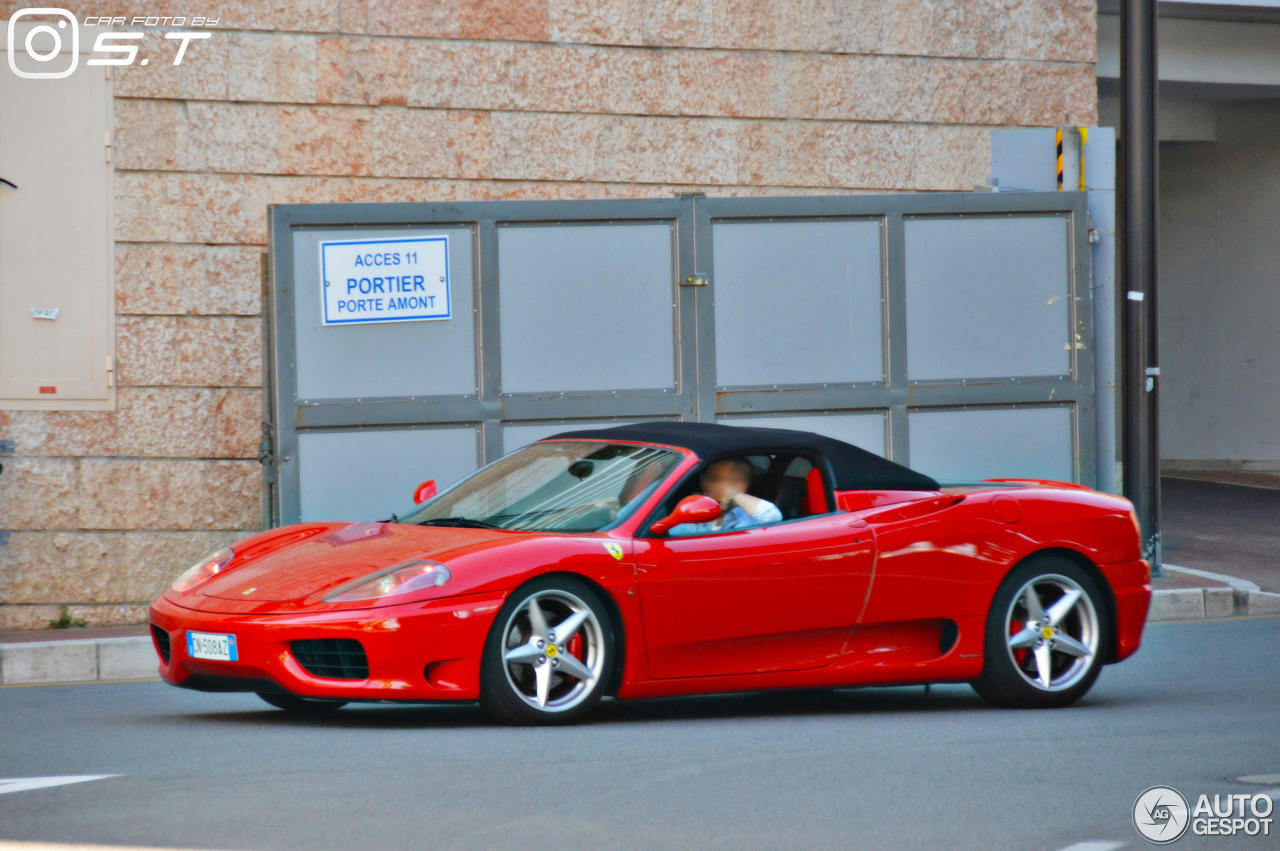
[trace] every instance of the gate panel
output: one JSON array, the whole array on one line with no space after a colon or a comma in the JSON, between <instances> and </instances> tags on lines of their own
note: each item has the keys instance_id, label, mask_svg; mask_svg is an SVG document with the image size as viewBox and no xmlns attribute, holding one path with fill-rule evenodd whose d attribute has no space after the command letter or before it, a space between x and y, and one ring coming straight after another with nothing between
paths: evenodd
<instances>
[{"instance_id":1,"label":"gate panel","mask_svg":"<svg viewBox=\"0 0 1280 851\"><path fill-rule=\"evenodd\" d=\"M794 429L812 432L854 444L882 456L887 454L886 417L883 411L851 414L785 415L757 417L721 417L718 422L733 425Z\"/></svg>"},{"instance_id":2,"label":"gate panel","mask_svg":"<svg viewBox=\"0 0 1280 851\"><path fill-rule=\"evenodd\" d=\"M692 417L695 360L680 353L694 349L696 302L678 287L681 274L692 274L692 211L687 200L620 202L491 202L448 204L346 204L277 206L271 210L270 409L273 446L267 478L272 520L373 519L404 511L418 482L435 477L441 488L504 453L550 433L589 424ZM451 318L325 325L323 242L393 240L437 245ZM385 264L392 247L372 245L368 262ZM372 275L386 278L403 270L374 267ZM439 254L439 237L447 237L447 255Z\"/></svg>"},{"instance_id":3,"label":"gate panel","mask_svg":"<svg viewBox=\"0 0 1280 851\"><path fill-rule=\"evenodd\" d=\"M1068 235L1070 222L1067 215L1013 217L993 216L908 218L905 222L907 346L908 377L912 380L944 380L1034 376L1068 377L1071 370L1071 291Z\"/></svg>"},{"instance_id":4,"label":"gate panel","mask_svg":"<svg viewBox=\"0 0 1280 851\"><path fill-rule=\"evenodd\" d=\"M473 425L459 428L447 427L305 432L299 435L301 518L313 519L377 520L409 506L414 489L426 478L435 477L443 485L471 473L477 466L479 429Z\"/></svg>"},{"instance_id":5,"label":"gate panel","mask_svg":"<svg viewBox=\"0 0 1280 851\"><path fill-rule=\"evenodd\" d=\"M673 223L616 225L507 225L498 230L502 363L503 394L661 389L675 389L674 303L675 249Z\"/></svg>"},{"instance_id":6,"label":"gate panel","mask_svg":"<svg viewBox=\"0 0 1280 851\"><path fill-rule=\"evenodd\" d=\"M858 443L937 477L975 479L1009 468L1091 484L1097 479L1094 463L1092 336L1085 195L1067 192L695 200L699 258L709 256L710 293L700 308L714 315L715 342L700 340L698 378L700 409L725 422L769 422L831 433L833 425L859 435ZM783 287L791 301L763 321L770 334L748 333L765 316ZM834 330L851 308L859 323L842 334ZM807 238L772 239L795 222ZM874 438L868 417L883 418L885 439ZM843 369L825 372L809 362L816 356ZM819 282L789 286L797 270ZM865 236L873 227L879 238L874 250ZM861 230L840 232L846 223Z\"/></svg>"},{"instance_id":7,"label":"gate panel","mask_svg":"<svg viewBox=\"0 0 1280 851\"><path fill-rule=\"evenodd\" d=\"M831 221L719 222L712 224L714 282L711 291L715 320L715 372L717 387L771 386L810 383L882 382L885 376L882 340L883 284L880 223L876 220Z\"/></svg>"},{"instance_id":8,"label":"gate panel","mask_svg":"<svg viewBox=\"0 0 1280 851\"><path fill-rule=\"evenodd\" d=\"M1027 475L1095 482L1091 308L1084 194L1030 193L601 201L296 205L271 208L269 414L273 443L267 478L274 522L304 519L373 519L406 509L416 483L434 477L442 486L513 449L563 429L650 419L702 420L801 428L848 440L944 479ZM452 313L450 318L334 325L322 320L325 268L320 243L378 238L430 244ZM337 247L324 256L351 259L351 251Z\"/></svg>"},{"instance_id":9,"label":"gate panel","mask_svg":"<svg viewBox=\"0 0 1280 851\"><path fill-rule=\"evenodd\" d=\"M912 462L942 481L959 481L986 478L1021 477L1071 481L1073 477L1073 416L1070 407L1026 407L1013 408L976 408L956 410L916 410L909 415Z\"/></svg>"},{"instance_id":10,"label":"gate panel","mask_svg":"<svg viewBox=\"0 0 1280 851\"><path fill-rule=\"evenodd\" d=\"M297 359L297 394L302 399L368 398L435 395L475 395L477 391L474 301L473 234L469 227L406 230L402 228L333 228L296 230L293 234L294 273L298 282L320 282L320 243L341 240L392 240L409 236L448 236L452 318L448 320L393 322L353 325L323 324L320 286L300 286L296 289L294 322ZM341 280L329 280L330 287L343 287Z\"/></svg>"},{"instance_id":11,"label":"gate panel","mask_svg":"<svg viewBox=\"0 0 1280 851\"><path fill-rule=\"evenodd\" d=\"M506 454L560 432L572 429L606 428L622 423L618 421L597 420L595 421L585 420L559 421L525 424L506 424L503 429L503 440L502 453ZM634 419L628 421L634 423Z\"/></svg>"}]
</instances>

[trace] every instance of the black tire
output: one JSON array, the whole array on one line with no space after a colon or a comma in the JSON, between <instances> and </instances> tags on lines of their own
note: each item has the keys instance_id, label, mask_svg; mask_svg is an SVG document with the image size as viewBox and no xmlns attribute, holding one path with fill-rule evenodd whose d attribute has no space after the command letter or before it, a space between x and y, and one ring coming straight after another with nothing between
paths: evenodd
<instances>
[{"instance_id":1,"label":"black tire","mask_svg":"<svg viewBox=\"0 0 1280 851\"><path fill-rule=\"evenodd\" d=\"M497 721L510 724L545 725L574 723L592 711L607 692L616 657L614 625L610 610L598 593L585 582L562 575L533 580L512 593L499 611L487 637L481 661L481 706ZM568 637L554 635L556 628L569 624L572 618L580 621ZM542 619L541 633L534 621L532 605L536 606ZM592 676L575 676L569 668Z\"/></svg>"},{"instance_id":2,"label":"black tire","mask_svg":"<svg viewBox=\"0 0 1280 851\"><path fill-rule=\"evenodd\" d=\"M322 714L332 712L346 705L348 701L342 700L302 697L290 694L258 692L258 697L273 707L295 714Z\"/></svg>"},{"instance_id":3,"label":"black tire","mask_svg":"<svg viewBox=\"0 0 1280 851\"><path fill-rule=\"evenodd\" d=\"M982 676L970 685L986 700L1000 706L1020 708L1048 708L1068 706L1081 698L1094 684L1106 660L1112 628L1106 598L1091 574L1066 556L1051 554L1029 558L1010 572L998 589L988 613L984 642L984 666ZM1054 606L1078 590L1077 603L1058 607L1065 613L1053 622ZM1044 620L1036 620L1028 604L1039 602ZM1049 661L1048 686L1044 684L1040 666L1046 657ZM1035 602L1027 594L1027 588L1034 588Z\"/></svg>"}]
</instances>

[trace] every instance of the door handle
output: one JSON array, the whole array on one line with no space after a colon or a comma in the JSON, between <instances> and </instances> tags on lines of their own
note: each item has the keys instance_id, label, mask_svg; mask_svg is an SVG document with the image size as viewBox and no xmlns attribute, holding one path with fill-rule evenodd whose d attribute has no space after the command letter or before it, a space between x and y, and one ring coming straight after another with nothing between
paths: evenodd
<instances>
[{"instance_id":1,"label":"door handle","mask_svg":"<svg viewBox=\"0 0 1280 851\"><path fill-rule=\"evenodd\" d=\"M16 190L18 186L12 182L4 178L0 177L0 182Z\"/></svg>"}]
</instances>

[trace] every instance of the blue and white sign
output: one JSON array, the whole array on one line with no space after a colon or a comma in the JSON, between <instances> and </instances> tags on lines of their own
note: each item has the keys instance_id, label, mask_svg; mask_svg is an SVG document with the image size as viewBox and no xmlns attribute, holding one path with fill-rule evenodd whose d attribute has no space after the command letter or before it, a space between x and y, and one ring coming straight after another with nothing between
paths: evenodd
<instances>
[{"instance_id":1,"label":"blue and white sign","mask_svg":"<svg viewBox=\"0 0 1280 851\"><path fill-rule=\"evenodd\" d=\"M321 242L319 247L322 291L323 325L451 319L447 234L417 237Z\"/></svg>"}]
</instances>

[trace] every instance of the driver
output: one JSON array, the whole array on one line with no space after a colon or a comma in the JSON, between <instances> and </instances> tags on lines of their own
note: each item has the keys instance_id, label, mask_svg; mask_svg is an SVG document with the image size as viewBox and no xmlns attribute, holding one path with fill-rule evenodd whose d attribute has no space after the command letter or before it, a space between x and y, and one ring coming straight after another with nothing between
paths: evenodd
<instances>
[{"instance_id":1,"label":"driver","mask_svg":"<svg viewBox=\"0 0 1280 851\"><path fill-rule=\"evenodd\" d=\"M740 457L729 457L714 462L707 467L700 479L702 492L719 502L722 514L717 520L704 523L686 523L675 526L667 533L671 536L686 536L713 533L757 526L780 522L783 518L779 509L772 503L747 493L754 471L750 462Z\"/></svg>"}]
</instances>

